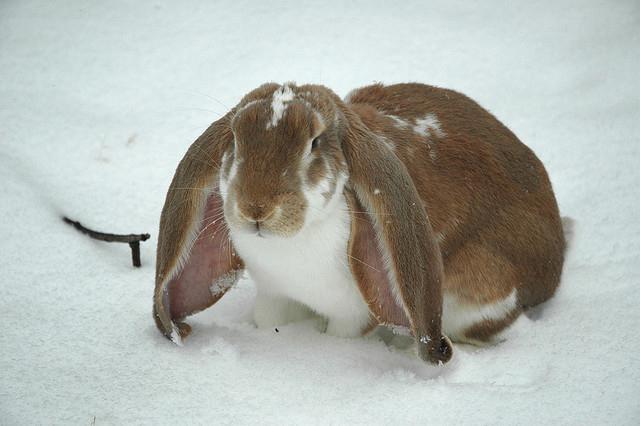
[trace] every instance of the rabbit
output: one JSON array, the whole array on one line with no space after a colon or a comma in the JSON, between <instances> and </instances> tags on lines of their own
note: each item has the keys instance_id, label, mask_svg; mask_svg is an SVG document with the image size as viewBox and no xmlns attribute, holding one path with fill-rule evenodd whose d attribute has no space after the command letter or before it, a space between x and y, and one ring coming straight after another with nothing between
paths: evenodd
<instances>
[{"instance_id":1,"label":"rabbit","mask_svg":"<svg viewBox=\"0 0 640 426\"><path fill-rule=\"evenodd\" d=\"M231 111L214 123L193 143L178 166L169 189L160 219L153 315L160 331L179 346L192 329L183 318L215 304L247 269L258 288L253 319L259 327L283 324L314 312L327 319L327 332L340 336L359 336L382 324L401 329L414 336L420 358L435 365L448 362L454 354L451 341L481 345L491 343L526 309L548 300L558 287L564 258L565 242L558 207L547 173L539 159L511 131L473 100L455 91L416 83L388 85L376 84L354 90L343 100L324 86L268 83L250 92Z\"/></svg>"}]
</instances>

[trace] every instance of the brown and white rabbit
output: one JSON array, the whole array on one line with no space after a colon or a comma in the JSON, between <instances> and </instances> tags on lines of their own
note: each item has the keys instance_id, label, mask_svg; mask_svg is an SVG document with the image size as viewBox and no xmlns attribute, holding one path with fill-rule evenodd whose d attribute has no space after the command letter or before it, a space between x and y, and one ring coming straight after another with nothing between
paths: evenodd
<instances>
[{"instance_id":1,"label":"brown and white rabbit","mask_svg":"<svg viewBox=\"0 0 640 426\"><path fill-rule=\"evenodd\" d=\"M273 326L298 318L310 309L328 319L327 332L346 337L361 334L380 324L406 327L415 337L421 358L434 363L448 361L452 355L450 340L475 343L489 342L524 310L550 298L558 285L562 268L565 242L556 202L546 171L535 155L508 129L474 101L454 91L418 84L374 85L355 90L344 101L323 85L265 84L246 95L234 109L213 124L191 146L177 168L162 211L158 244L154 313L158 328L178 345L191 329L182 319L214 304L247 268L258 287L254 318L258 326Z\"/></svg>"}]
</instances>

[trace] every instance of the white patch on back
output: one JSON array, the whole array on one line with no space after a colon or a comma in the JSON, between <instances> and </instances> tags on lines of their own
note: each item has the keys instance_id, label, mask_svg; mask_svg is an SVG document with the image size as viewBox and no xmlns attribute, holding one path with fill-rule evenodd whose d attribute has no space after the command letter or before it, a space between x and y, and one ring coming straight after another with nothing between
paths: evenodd
<instances>
[{"instance_id":1,"label":"white patch on back","mask_svg":"<svg viewBox=\"0 0 640 426\"><path fill-rule=\"evenodd\" d=\"M443 333L454 339L465 341L464 332L470 327L485 320L494 320L499 321L505 318L516 308L517 296L517 290L514 288L510 294L505 298L494 303L482 305L463 304L456 296L445 292L443 299L443 306L442 325Z\"/></svg>"},{"instance_id":2,"label":"white patch on back","mask_svg":"<svg viewBox=\"0 0 640 426\"><path fill-rule=\"evenodd\" d=\"M435 114L429 113L424 118L416 120L416 124L412 127L414 132L419 135L427 138L427 144L429 151L429 155L432 161L437 160L437 155L435 147L432 140L434 138L441 138L445 136L445 134L441 127L441 125Z\"/></svg>"},{"instance_id":3,"label":"white patch on back","mask_svg":"<svg viewBox=\"0 0 640 426\"><path fill-rule=\"evenodd\" d=\"M441 128L441 125L435 114L429 112L424 118L416 120L416 124L413 128L414 132L422 136L429 137L434 137L441 138L445 136L445 134Z\"/></svg>"},{"instance_id":4,"label":"white patch on back","mask_svg":"<svg viewBox=\"0 0 640 426\"><path fill-rule=\"evenodd\" d=\"M293 100L295 96L295 94L291 88L291 87L286 84L277 89L273 94L271 106L272 111L272 115L271 119L267 124L266 128L269 129L276 126L285 113L287 107L287 103Z\"/></svg>"},{"instance_id":5,"label":"white patch on back","mask_svg":"<svg viewBox=\"0 0 640 426\"><path fill-rule=\"evenodd\" d=\"M411 127L410 123L396 116L392 115L388 115L386 116L394 120L394 126L400 129L407 129Z\"/></svg>"}]
</instances>

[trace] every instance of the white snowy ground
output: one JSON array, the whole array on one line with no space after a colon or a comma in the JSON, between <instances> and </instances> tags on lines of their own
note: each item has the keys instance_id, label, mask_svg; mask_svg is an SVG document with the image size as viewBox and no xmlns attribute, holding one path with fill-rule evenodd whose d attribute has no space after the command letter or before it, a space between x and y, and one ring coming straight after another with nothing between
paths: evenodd
<instances>
[{"instance_id":1,"label":"white snowy ground","mask_svg":"<svg viewBox=\"0 0 640 426\"><path fill-rule=\"evenodd\" d=\"M640 7L637 1L463 2L324 2L303 8L299 2L87 2L1 1L0 6L0 424L248 424L625 424L640 423L640 295L640 227L638 223L640 168ZM419 81L457 89L476 99L509 126L547 165L563 215L575 218L575 230L558 295L544 307L517 322L500 345L484 349L456 346L456 360L440 371L426 366L398 341L386 345L380 338L342 339L320 334L310 321L282 327L279 332L255 329L249 321L255 287L245 280L212 309L191 320L195 331L183 349L172 345L156 331L151 314L155 246L160 208L175 166L190 143L214 120L254 87L269 80L323 83L343 96L352 88L374 82ZM61 222L63 212L95 228L117 232L151 232L152 240L142 245L142 269L131 268L128 246L94 242Z\"/></svg>"}]
</instances>

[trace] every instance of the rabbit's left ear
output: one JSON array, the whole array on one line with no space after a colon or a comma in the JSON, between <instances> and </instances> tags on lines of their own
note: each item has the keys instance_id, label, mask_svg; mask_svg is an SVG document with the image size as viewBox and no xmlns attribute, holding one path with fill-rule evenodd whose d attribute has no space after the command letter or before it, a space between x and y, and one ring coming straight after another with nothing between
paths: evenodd
<instances>
[{"instance_id":1,"label":"rabbit's left ear","mask_svg":"<svg viewBox=\"0 0 640 426\"><path fill-rule=\"evenodd\" d=\"M161 216L157 250L156 279L154 298L154 317L157 326L164 335L178 345L190 331L190 327L181 321L187 316L211 306L233 285L240 276L243 266L242 260L237 256L228 235L228 231L223 214L223 202L218 187L218 179L223 153L231 148L233 137L229 124L233 111L214 123L191 146L178 166L167 194Z\"/></svg>"},{"instance_id":2,"label":"rabbit's left ear","mask_svg":"<svg viewBox=\"0 0 640 426\"><path fill-rule=\"evenodd\" d=\"M378 247L384 261L389 282L403 307L417 342L421 358L432 363L447 362L452 356L451 342L441 332L443 268L440 252L424 207L412 179L404 165L387 145L374 134L348 106L342 104L341 109L346 121L342 143L345 157L349 170L349 185L368 214L375 230Z\"/></svg>"}]
</instances>

